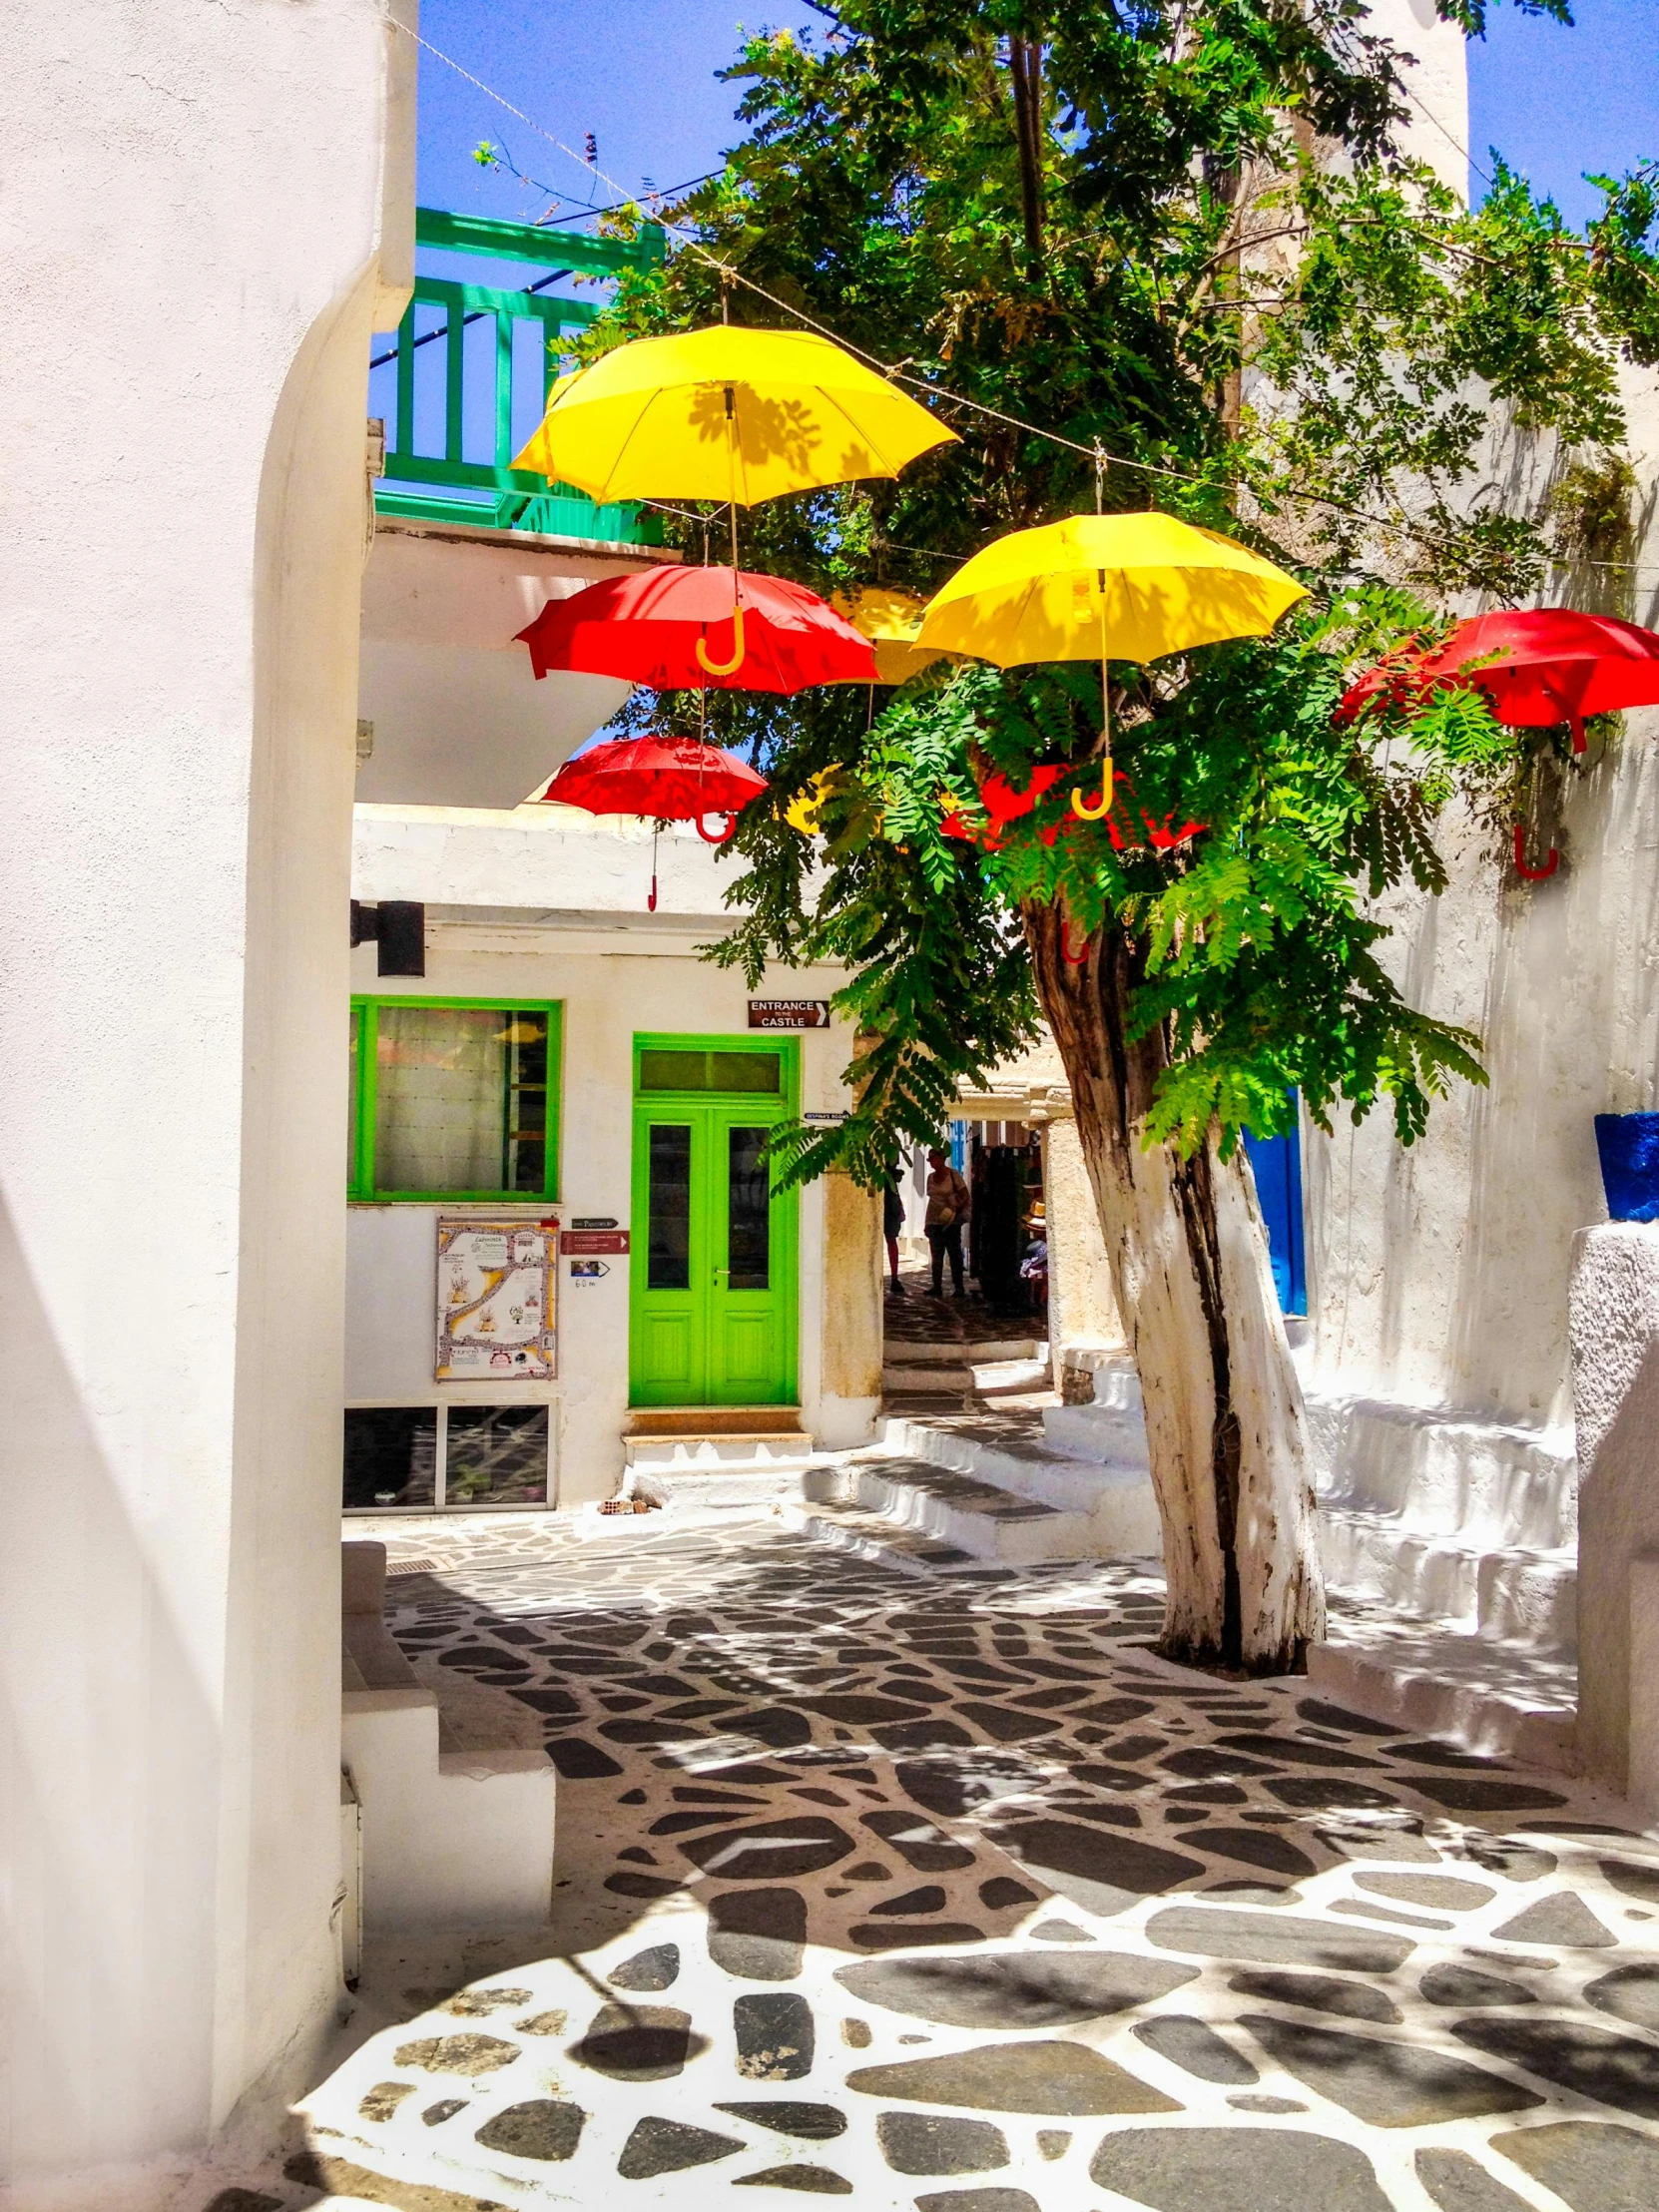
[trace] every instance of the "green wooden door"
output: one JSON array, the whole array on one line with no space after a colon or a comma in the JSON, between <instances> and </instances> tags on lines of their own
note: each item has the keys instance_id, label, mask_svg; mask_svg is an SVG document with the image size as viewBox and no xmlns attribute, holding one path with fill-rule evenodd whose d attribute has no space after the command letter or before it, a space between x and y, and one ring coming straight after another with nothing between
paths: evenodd
<instances>
[{"instance_id":1,"label":"green wooden door","mask_svg":"<svg viewBox=\"0 0 1659 2212\"><path fill-rule=\"evenodd\" d=\"M773 1195L761 1152L773 1124L793 1111L796 1068L793 1042L679 1037L637 1039L631 1280L630 1400L637 1406L790 1404L796 1396L798 1207L794 1193Z\"/></svg>"}]
</instances>

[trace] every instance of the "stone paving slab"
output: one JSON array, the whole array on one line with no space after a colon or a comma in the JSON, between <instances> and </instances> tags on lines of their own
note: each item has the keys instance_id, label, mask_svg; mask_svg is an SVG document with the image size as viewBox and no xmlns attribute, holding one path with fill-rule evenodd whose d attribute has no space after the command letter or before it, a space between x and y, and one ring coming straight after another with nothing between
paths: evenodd
<instances>
[{"instance_id":1,"label":"stone paving slab","mask_svg":"<svg viewBox=\"0 0 1659 2212\"><path fill-rule=\"evenodd\" d=\"M408 1652L515 1696L538 1720L562 1777L553 1925L514 1936L369 1946L362 2045L304 2102L309 2137L275 2202L401 2205L408 2212L720 2203L729 2188L844 2197L897 2212L1635 2212L1659 2201L1659 1843L1584 1788L1347 1712L1302 1683L1232 1683L1166 1666L1149 1651L1162 1611L1156 1578L1117 1563L911 1579L763 1522L580 1544L548 1525L468 1521L402 1539L435 1569L393 1581L390 1624Z\"/></svg>"}]
</instances>

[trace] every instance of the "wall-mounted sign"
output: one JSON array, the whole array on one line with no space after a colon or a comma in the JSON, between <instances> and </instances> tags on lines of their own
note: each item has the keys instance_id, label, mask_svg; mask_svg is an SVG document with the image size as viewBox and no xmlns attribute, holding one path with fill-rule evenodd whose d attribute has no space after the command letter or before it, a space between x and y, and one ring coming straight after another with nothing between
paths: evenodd
<instances>
[{"instance_id":1,"label":"wall-mounted sign","mask_svg":"<svg viewBox=\"0 0 1659 2212\"><path fill-rule=\"evenodd\" d=\"M845 1110L824 1111L807 1110L802 1115L803 1121L812 1124L830 1124L836 1125L844 1123L848 1116Z\"/></svg>"},{"instance_id":2,"label":"wall-mounted sign","mask_svg":"<svg viewBox=\"0 0 1659 2212\"><path fill-rule=\"evenodd\" d=\"M830 1018L830 1001L821 1000L752 1000L748 1002L749 1027L753 1030L798 1030L829 1027Z\"/></svg>"},{"instance_id":3,"label":"wall-mounted sign","mask_svg":"<svg viewBox=\"0 0 1659 2212\"><path fill-rule=\"evenodd\" d=\"M578 1282L592 1282L607 1276L611 1272L608 1264L602 1260L592 1259L572 1259L569 1264L569 1273L572 1280Z\"/></svg>"},{"instance_id":4,"label":"wall-mounted sign","mask_svg":"<svg viewBox=\"0 0 1659 2212\"><path fill-rule=\"evenodd\" d=\"M565 1256L609 1255L627 1254L630 1250L629 1231L620 1229L579 1230L564 1231L560 1241L560 1249Z\"/></svg>"},{"instance_id":5,"label":"wall-mounted sign","mask_svg":"<svg viewBox=\"0 0 1659 2212\"><path fill-rule=\"evenodd\" d=\"M577 1231L613 1230L619 1226L616 1217L573 1217L571 1227Z\"/></svg>"},{"instance_id":6,"label":"wall-mounted sign","mask_svg":"<svg viewBox=\"0 0 1659 2212\"><path fill-rule=\"evenodd\" d=\"M554 1237L556 1225L441 1217L437 1220L435 1381L547 1381L556 1376Z\"/></svg>"}]
</instances>

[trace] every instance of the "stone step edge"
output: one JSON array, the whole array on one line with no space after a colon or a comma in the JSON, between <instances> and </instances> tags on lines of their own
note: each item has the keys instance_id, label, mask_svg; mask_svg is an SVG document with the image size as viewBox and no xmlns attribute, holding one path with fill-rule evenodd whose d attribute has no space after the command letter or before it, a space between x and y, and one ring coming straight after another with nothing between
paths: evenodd
<instances>
[{"instance_id":1,"label":"stone step edge","mask_svg":"<svg viewBox=\"0 0 1659 2212\"><path fill-rule=\"evenodd\" d=\"M1448 1738L1474 1754L1505 1757L1567 1777L1581 1773L1576 1744L1576 1708L1543 1701L1533 1705L1491 1687L1433 1673L1408 1656L1391 1657L1385 1647L1325 1643L1309 1647L1307 1679L1310 1689L1336 1703L1418 1734ZM1454 1637L1443 1631L1450 1641L1477 1644L1475 1637Z\"/></svg>"},{"instance_id":2,"label":"stone step edge","mask_svg":"<svg viewBox=\"0 0 1659 2212\"><path fill-rule=\"evenodd\" d=\"M802 1516L802 1532L815 1541L826 1543L876 1564L885 1565L912 1578L925 1579L958 1566L982 1566L987 1563L938 1537L923 1538L931 1548L952 1554L951 1558L928 1561L917 1546L904 1544L899 1538L922 1533L902 1530L882 1522L878 1516L862 1513L837 1516L833 1508L820 1508Z\"/></svg>"},{"instance_id":3,"label":"stone step edge","mask_svg":"<svg viewBox=\"0 0 1659 2212\"><path fill-rule=\"evenodd\" d=\"M1040 1519L1071 1517L1083 1521L1087 1516L1000 1487L978 1475L923 1460L916 1463L934 1474L952 1475L983 1493L980 1499L949 1495L919 1475L914 1478L888 1471L891 1461L879 1462L859 1457L845 1463L853 1470L876 1475L895 1491L910 1491L933 1501L941 1509L992 1522L1003 1508L1013 1508L1012 1524L1030 1525ZM875 1507L851 1508L874 1512Z\"/></svg>"},{"instance_id":4,"label":"stone step edge","mask_svg":"<svg viewBox=\"0 0 1659 2212\"><path fill-rule=\"evenodd\" d=\"M1459 1532L1424 1529L1398 1522L1395 1516L1373 1508L1353 1507L1319 1498L1315 1506L1320 1521L1428 1548L1444 1556L1477 1562L1484 1559L1499 1559L1514 1566L1534 1566L1576 1576L1578 1552L1576 1544L1549 1546L1471 1540Z\"/></svg>"}]
</instances>

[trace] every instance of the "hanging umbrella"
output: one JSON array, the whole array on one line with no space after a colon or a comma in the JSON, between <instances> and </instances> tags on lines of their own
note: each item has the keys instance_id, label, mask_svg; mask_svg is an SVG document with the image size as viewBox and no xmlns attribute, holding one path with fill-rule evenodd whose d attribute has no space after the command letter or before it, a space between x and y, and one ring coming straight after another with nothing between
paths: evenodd
<instances>
[{"instance_id":1,"label":"hanging umbrella","mask_svg":"<svg viewBox=\"0 0 1659 2212\"><path fill-rule=\"evenodd\" d=\"M1419 697L1438 686L1470 686L1485 693L1496 719L1507 726L1534 728L1570 725L1574 753L1584 751L1583 723L1588 716L1659 702L1659 634L1624 621L1564 608L1495 611L1459 624L1440 648L1426 656L1409 651L1389 657L1358 681L1345 696L1338 711L1339 721L1352 722L1376 699Z\"/></svg>"},{"instance_id":2,"label":"hanging umbrella","mask_svg":"<svg viewBox=\"0 0 1659 2212\"><path fill-rule=\"evenodd\" d=\"M1098 803L1072 792L1073 811L1084 820L1099 820L1111 811L1112 792L1107 665L1113 657L1143 664L1214 641L1266 634L1306 589L1273 564L1219 533L1193 527L1166 513L1080 515L999 539L965 563L929 602L917 643L1010 667L1047 661L1097 658L1102 662L1103 788Z\"/></svg>"},{"instance_id":3,"label":"hanging umbrella","mask_svg":"<svg viewBox=\"0 0 1659 2212\"><path fill-rule=\"evenodd\" d=\"M1032 769L1026 790L1019 792L1000 773L989 774L980 787L979 797L989 819L983 828L972 827L960 812L950 811L939 825L943 835L973 842L990 851L1000 849L1008 824L1033 812L1042 796L1067 772L1060 764L1039 764ZM1173 813L1161 823L1137 809L1144 839L1158 850L1173 848L1202 831L1204 825L1190 819L1176 829ZM1124 793L1133 798L1133 784L1125 774L1114 776L1114 807L1107 819L1107 830L1114 847L1121 850L1130 842L1117 816L1130 820L1121 803ZM1043 842L1051 845L1069 823L1053 825L1041 833Z\"/></svg>"},{"instance_id":4,"label":"hanging umbrella","mask_svg":"<svg viewBox=\"0 0 1659 2212\"><path fill-rule=\"evenodd\" d=\"M956 437L908 395L829 339L812 332L719 325L688 333L630 341L606 354L552 393L541 425L512 465L572 483L601 503L634 498L699 498L731 502L731 571L738 572L737 508L785 494L873 477L891 477L919 454ZM744 610L735 597L733 655L717 664L699 640L698 663L710 675L731 674L746 656Z\"/></svg>"},{"instance_id":5,"label":"hanging umbrella","mask_svg":"<svg viewBox=\"0 0 1659 2212\"><path fill-rule=\"evenodd\" d=\"M768 789L767 781L733 754L690 738L650 736L641 739L608 741L565 762L540 796L540 803L572 806L596 815L627 814L651 820L692 820L706 842L723 843L734 831L738 812ZM711 813L726 816L725 830L710 834L703 823ZM657 905L655 837L649 910Z\"/></svg>"},{"instance_id":6,"label":"hanging umbrella","mask_svg":"<svg viewBox=\"0 0 1659 2212\"><path fill-rule=\"evenodd\" d=\"M796 582L744 572L735 579L746 619L747 649L742 672L710 673L698 660L697 647L706 642L724 661L733 643L733 579L727 570L689 566L666 567L596 582L568 597L550 600L517 638L528 646L537 679L554 669L613 676L662 690L711 686L789 695L817 684L876 681L876 657L866 638L815 594Z\"/></svg>"},{"instance_id":7,"label":"hanging umbrella","mask_svg":"<svg viewBox=\"0 0 1659 2212\"><path fill-rule=\"evenodd\" d=\"M946 656L937 648L921 648L915 642L925 611L925 603L910 593L870 585L850 594L838 591L831 596L830 605L872 644L878 682L896 687Z\"/></svg>"}]
</instances>

